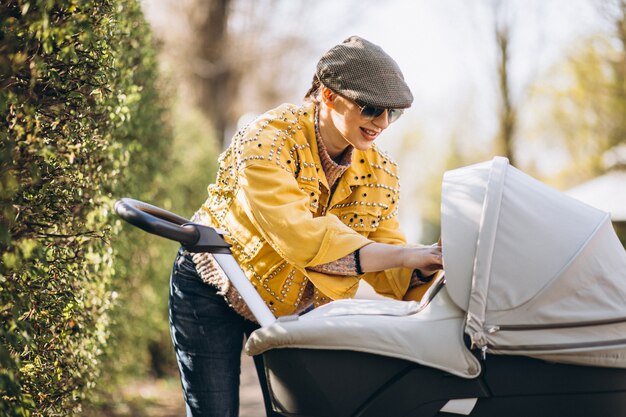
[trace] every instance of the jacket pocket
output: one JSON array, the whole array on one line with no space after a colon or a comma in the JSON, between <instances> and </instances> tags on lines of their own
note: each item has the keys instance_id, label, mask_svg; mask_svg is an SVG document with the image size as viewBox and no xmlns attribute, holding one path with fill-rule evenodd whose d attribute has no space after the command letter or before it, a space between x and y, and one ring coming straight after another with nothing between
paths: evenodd
<instances>
[{"instance_id":1,"label":"jacket pocket","mask_svg":"<svg viewBox=\"0 0 626 417\"><path fill-rule=\"evenodd\" d=\"M345 209L341 210L336 213L337 217L345 224L349 227L359 232L363 232L367 234L374 231L378 228L382 215L382 213L374 208L358 207L346 207Z\"/></svg>"},{"instance_id":2,"label":"jacket pocket","mask_svg":"<svg viewBox=\"0 0 626 417\"><path fill-rule=\"evenodd\" d=\"M232 210L226 216L225 223L230 234L229 239L234 247L233 249L241 253L245 259L250 260L254 258L259 252L264 243L263 239L252 223L248 218L243 211L239 212Z\"/></svg>"},{"instance_id":3,"label":"jacket pocket","mask_svg":"<svg viewBox=\"0 0 626 417\"><path fill-rule=\"evenodd\" d=\"M319 211L320 203L321 190L308 184L300 184L300 189L306 194L308 198L307 207L311 212L315 214Z\"/></svg>"}]
</instances>

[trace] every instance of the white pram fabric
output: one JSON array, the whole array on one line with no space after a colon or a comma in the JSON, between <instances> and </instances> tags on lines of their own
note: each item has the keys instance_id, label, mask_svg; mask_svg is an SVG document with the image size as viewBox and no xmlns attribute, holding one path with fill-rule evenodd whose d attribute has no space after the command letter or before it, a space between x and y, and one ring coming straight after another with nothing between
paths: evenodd
<instances>
[{"instance_id":1,"label":"white pram fabric","mask_svg":"<svg viewBox=\"0 0 626 417\"><path fill-rule=\"evenodd\" d=\"M420 309L418 303L389 300L338 300L303 315L294 321L280 321L255 331L246 344L246 352L250 355L257 355L273 348L294 348L348 350L364 352L407 360L445 371L464 378L478 377L481 370L479 362L465 346L462 339L464 314L449 298L444 287L437 295L433 301Z\"/></svg>"},{"instance_id":2,"label":"white pram fabric","mask_svg":"<svg viewBox=\"0 0 626 417\"><path fill-rule=\"evenodd\" d=\"M626 254L612 227L609 214L586 205L535 180L509 165L507 158L495 158L493 161L451 171L444 176L442 199L442 234L447 286L452 300L467 313L465 332L469 335L474 345L488 353L526 355L564 362L614 367L626 367Z\"/></svg>"},{"instance_id":3,"label":"white pram fabric","mask_svg":"<svg viewBox=\"0 0 626 417\"><path fill-rule=\"evenodd\" d=\"M306 314L294 321L279 321L252 334L246 346L247 354L256 355L270 349L287 347L353 350L401 358L467 378L476 377L480 372L480 364L464 343L463 332L470 336L473 346L488 354L527 355L552 361L597 366L626 368L626 254L611 225L609 214L586 205L535 180L509 165L507 158L498 157L491 161L447 172L444 177L442 199L442 237L446 286L428 303L416 308L416 304L389 300L370 301L354 300L336 301Z\"/></svg>"}]
</instances>

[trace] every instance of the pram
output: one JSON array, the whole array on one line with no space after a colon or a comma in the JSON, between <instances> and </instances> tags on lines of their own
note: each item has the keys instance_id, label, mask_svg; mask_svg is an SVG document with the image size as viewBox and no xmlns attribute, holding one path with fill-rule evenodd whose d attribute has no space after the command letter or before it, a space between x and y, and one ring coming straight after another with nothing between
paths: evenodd
<instances>
[{"instance_id":1,"label":"pram","mask_svg":"<svg viewBox=\"0 0 626 417\"><path fill-rule=\"evenodd\" d=\"M181 242L190 251L211 251L251 309L261 326L249 339L245 347L249 355L263 355L270 393L275 410L285 416L304 417L497 416L523 417L626 416L626 254L611 225L609 215L573 199L537 181L509 165L507 158L497 157L490 161L447 172L443 179L441 219L445 274L440 273L421 301L369 300L338 300L300 316L275 318L233 259L218 229L187 223L186 219L136 200L122 199L116 205L117 214L146 231Z\"/></svg>"}]
</instances>

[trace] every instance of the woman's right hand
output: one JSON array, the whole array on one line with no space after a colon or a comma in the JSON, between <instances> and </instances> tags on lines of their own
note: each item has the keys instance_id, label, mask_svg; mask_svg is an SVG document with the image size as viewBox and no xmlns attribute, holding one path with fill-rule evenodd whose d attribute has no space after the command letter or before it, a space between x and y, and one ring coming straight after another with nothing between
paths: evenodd
<instances>
[{"instance_id":1,"label":"woman's right hand","mask_svg":"<svg viewBox=\"0 0 626 417\"><path fill-rule=\"evenodd\" d=\"M418 269L423 276L430 276L438 270L442 269L442 249L440 243L429 246L416 246L418 247L409 246L405 247L405 252L403 266L410 269Z\"/></svg>"},{"instance_id":2,"label":"woman's right hand","mask_svg":"<svg viewBox=\"0 0 626 417\"><path fill-rule=\"evenodd\" d=\"M425 277L442 268L442 257L441 246L439 243L431 246L419 246L395 245L380 243L372 243L361 248L360 253L361 269L365 272L381 271L392 268L403 267L411 269L419 269Z\"/></svg>"}]
</instances>

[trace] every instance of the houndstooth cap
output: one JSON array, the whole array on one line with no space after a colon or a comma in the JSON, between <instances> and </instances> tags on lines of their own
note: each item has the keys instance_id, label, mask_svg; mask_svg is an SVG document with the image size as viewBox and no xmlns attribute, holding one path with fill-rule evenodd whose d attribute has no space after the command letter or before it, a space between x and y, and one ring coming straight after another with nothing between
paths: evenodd
<instances>
[{"instance_id":1,"label":"houndstooth cap","mask_svg":"<svg viewBox=\"0 0 626 417\"><path fill-rule=\"evenodd\" d=\"M412 94L404 79L403 74L395 61L378 46L358 36L351 36L342 43L332 48L321 57L317 65L316 74L322 84L337 93L362 105L390 108L409 108L414 100Z\"/></svg>"}]
</instances>

